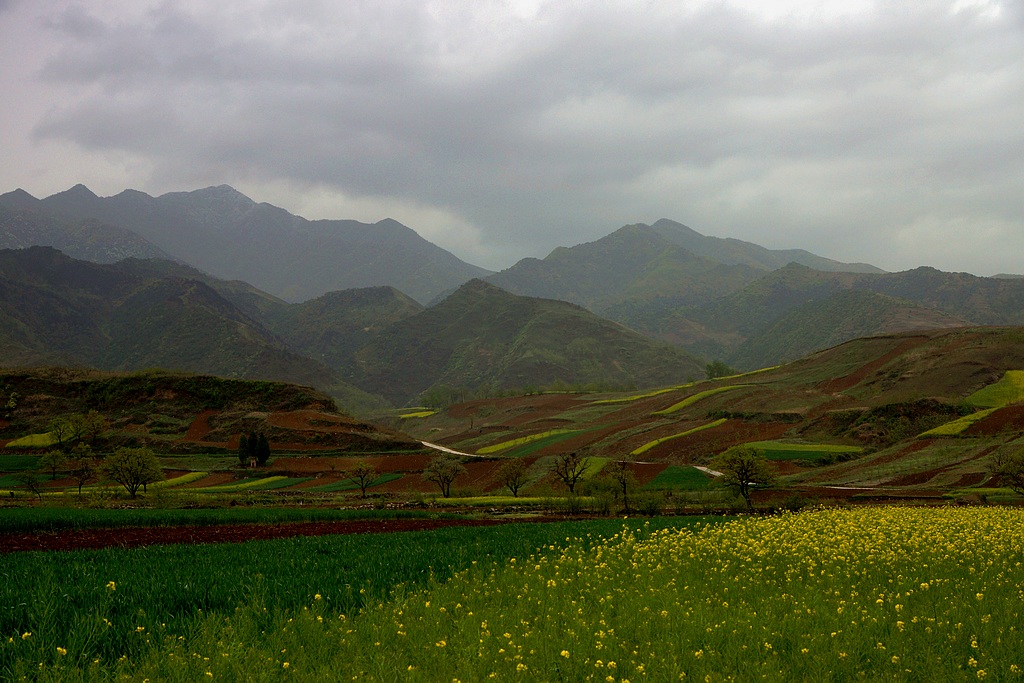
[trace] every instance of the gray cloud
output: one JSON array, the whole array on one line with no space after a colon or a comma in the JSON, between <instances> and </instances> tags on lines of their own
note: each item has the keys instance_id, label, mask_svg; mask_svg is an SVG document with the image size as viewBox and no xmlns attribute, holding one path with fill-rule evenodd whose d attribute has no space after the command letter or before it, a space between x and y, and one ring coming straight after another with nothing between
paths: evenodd
<instances>
[{"instance_id":1,"label":"gray cloud","mask_svg":"<svg viewBox=\"0 0 1024 683\"><path fill-rule=\"evenodd\" d=\"M48 88L63 95L34 127L38 140L145 160L149 173L138 185L185 189L205 183L289 183L295 188L331 188L347 196L436 208L478 229L492 267L604 234L625 223L672 217L706 233L745 238L776 247L804 247L835 258L872 261L893 270L928 263L955 270L1024 270L1009 255L1024 246L1020 189L1024 174L1024 68L1024 21L1017 5L975 5L953 12L953 2L879 3L843 20L768 20L718 1L681 9L679 3L547 3L525 19L496 4L435 5L399 2L310 2L106 4L104 13L85 3L47 12L45 39L55 46L40 74Z\"/></svg>"}]
</instances>

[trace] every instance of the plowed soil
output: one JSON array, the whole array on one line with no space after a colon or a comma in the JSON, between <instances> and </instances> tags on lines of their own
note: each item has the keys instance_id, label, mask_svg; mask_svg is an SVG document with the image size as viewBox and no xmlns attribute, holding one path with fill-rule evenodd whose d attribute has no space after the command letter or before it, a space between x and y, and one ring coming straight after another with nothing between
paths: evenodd
<instances>
[{"instance_id":1,"label":"plowed soil","mask_svg":"<svg viewBox=\"0 0 1024 683\"><path fill-rule=\"evenodd\" d=\"M335 534L353 534L386 533L429 530L457 526L490 526L505 523L501 520L485 520L453 519L441 520L419 519L395 520L357 520L326 522L307 522L272 524L246 524L202 526L150 527L78 530L56 533L0 534L0 553L24 551L60 551L114 547L129 548L161 544L231 543L302 536L315 536Z\"/></svg>"},{"instance_id":2,"label":"plowed soil","mask_svg":"<svg viewBox=\"0 0 1024 683\"><path fill-rule=\"evenodd\" d=\"M963 432L963 436L992 436L1007 432L1024 432L1024 405L1013 405L1002 408L973 424Z\"/></svg>"}]
</instances>

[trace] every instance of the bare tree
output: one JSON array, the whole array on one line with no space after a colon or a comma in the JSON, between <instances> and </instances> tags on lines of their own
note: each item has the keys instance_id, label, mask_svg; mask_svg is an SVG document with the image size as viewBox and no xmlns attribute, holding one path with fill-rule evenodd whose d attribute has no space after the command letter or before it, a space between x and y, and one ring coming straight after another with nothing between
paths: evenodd
<instances>
[{"instance_id":1,"label":"bare tree","mask_svg":"<svg viewBox=\"0 0 1024 683\"><path fill-rule=\"evenodd\" d=\"M609 475L612 480L616 485L617 492L621 494L626 514L630 513L629 494L635 490L637 483L636 478L630 463L624 460L619 460L612 463Z\"/></svg>"},{"instance_id":2,"label":"bare tree","mask_svg":"<svg viewBox=\"0 0 1024 683\"><path fill-rule=\"evenodd\" d=\"M589 458L585 457L583 453L579 451L575 451L559 455L552 466L552 472L561 482L567 486L570 494L574 494L576 485L588 469L590 462Z\"/></svg>"},{"instance_id":3,"label":"bare tree","mask_svg":"<svg viewBox=\"0 0 1024 683\"><path fill-rule=\"evenodd\" d=\"M775 474L768 460L761 455L754 448L747 446L735 446L716 456L710 463L712 468L722 472L722 476L717 480L720 484L734 488L745 500L749 509L753 508L750 495L753 486L768 487L774 484Z\"/></svg>"},{"instance_id":4,"label":"bare tree","mask_svg":"<svg viewBox=\"0 0 1024 683\"><path fill-rule=\"evenodd\" d=\"M998 476L1002 484L1008 487L1019 495L1024 495L1024 450L1009 454L998 452L993 459L992 474Z\"/></svg>"},{"instance_id":5,"label":"bare tree","mask_svg":"<svg viewBox=\"0 0 1024 683\"><path fill-rule=\"evenodd\" d=\"M518 497L518 491L527 483L527 467L524 461L518 458L514 458L505 461L496 473L496 479L511 492L514 497Z\"/></svg>"},{"instance_id":6,"label":"bare tree","mask_svg":"<svg viewBox=\"0 0 1024 683\"><path fill-rule=\"evenodd\" d=\"M52 450L45 453L39 460L38 467L50 473L51 481L57 478L57 473L65 467L67 463L67 457L62 451L56 450Z\"/></svg>"},{"instance_id":7,"label":"bare tree","mask_svg":"<svg viewBox=\"0 0 1024 683\"><path fill-rule=\"evenodd\" d=\"M356 464L352 469L345 472L344 474L346 478L356 484L361 489L361 498L366 498L366 489L378 478L379 474L378 470L371 464L364 461Z\"/></svg>"},{"instance_id":8,"label":"bare tree","mask_svg":"<svg viewBox=\"0 0 1024 683\"><path fill-rule=\"evenodd\" d=\"M50 435L56 442L57 446L63 448L63 443L70 433L70 423L64 418L55 418L50 421L48 426Z\"/></svg>"},{"instance_id":9,"label":"bare tree","mask_svg":"<svg viewBox=\"0 0 1024 683\"><path fill-rule=\"evenodd\" d=\"M467 470L458 459L446 453L431 460L423 474L423 478L438 485L444 498L450 497L451 486L455 479Z\"/></svg>"},{"instance_id":10,"label":"bare tree","mask_svg":"<svg viewBox=\"0 0 1024 683\"><path fill-rule=\"evenodd\" d=\"M107 427L107 418L96 410L90 410L84 417L84 435L89 437L92 445L95 447L97 441Z\"/></svg>"},{"instance_id":11,"label":"bare tree","mask_svg":"<svg viewBox=\"0 0 1024 683\"><path fill-rule=\"evenodd\" d=\"M93 455L91 447L88 444L80 443L73 449L71 461L69 463L69 467L71 475L78 485L78 494L81 496L83 486L87 484L95 482L99 476L99 468Z\"/></svg>"},{"instance_id":12,"label":"bare tree","mask_svg":"<svg viewBox=\"0 0 1024 683\"><path fill-rule=\"evenodd\" d=\"M20 486L36 496L41 502L42 482L34 472L28 471L23 471L14 475L15 482Z\"/></svg>"}]
</instances>

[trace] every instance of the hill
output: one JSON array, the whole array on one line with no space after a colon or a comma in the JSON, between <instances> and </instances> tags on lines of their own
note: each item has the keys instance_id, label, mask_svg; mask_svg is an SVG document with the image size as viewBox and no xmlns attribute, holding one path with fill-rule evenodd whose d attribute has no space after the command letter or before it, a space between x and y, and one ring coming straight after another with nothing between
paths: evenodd
<instances>
[{"instance_id":1,"label":"hill","mask_svg":"<svg viewBox=\"0 0 1024 683\"><path fill-rule=\"evenodd\" d=\"M600 465L612 459L628 460L642 482L666 470L681 483L683 474L706 487L707 477L691 469L735 444L752 444L774 463L787 497L795 492L815 498L916 499L987 495L1000 483L991 475L992 459L1000 453L1015 452L1024 433L1024 391L1019 380L1024 364L1024 328L963 328L878 336L850 341L783 366L734 377L626 394L529 396L471 401L420 419L403 421L406 430L464 452L528 458L537 473L543 473L558 454L583 450Z\"/></svg>"},{"instance_id":2,"label":"hill","mask_svg":"<svg viewBox=\"0 0 1024 683\"><path fill-rule=\"evenodd\" d=\"M222 279L242 280L287 301L303 301L333 290L384 285L396 287L419 301L428 301L439 293L490 272L469 264L424 239L409 228L389 218L372 225L349 220L310 221L266 203L257 203L226 185L188 192L169 193L155 198L131 189L111 197L100 198L81 184L70 189L35 202L26 201L22 193L8 199L8 204L37 213L37 221L78 224L87 220L129 231L167 254Z\"/></svg>"},{"instance_id":3,"label":"hill","mask_svg":"<svg viewBox=\"0 0 1024 683\"><path fill-rule=\"evenodd\" d=\"M697 355L721 355L723 349L740 343L730 337L729 324L746 324L744 317L732 317L730 323L705 325L689 314L755 284L769 273L794 261L822 271L879 273L883 272L867 264L845 264L800 250L772 250L740 240L708 237L678 223L663 219L650 226L644 224L628 225L601 239L569 248L557 248L543 260L524 259L510 268L485 278L488 282L518 294L571 301L643 333L679 345Z\"/></svg>"},{"instance_id":4,"label":"hill","mask_svg":"<svg viewBox=\"0 0 1024 683\"><path fill-rule=\"evenodd\" d=\"M772 250L756 244L732 238L721 238L703 235L685 225L666 219L661 219L651 226L653 230L670 241L699 256L719 263L732 265L743 264L762 270L776 270L794 262L819 271L878 273L885 272L871 264L858 263L845 263L816 255L802 249Z\"/></svg>"},{"instance_id":5,"label":"hill","mask_svg":"<svg viewBox=\"0 0 1024 683\"><path fill-rule=\"evenodd\" d=\"M400 405L432 389L463 388L474 391L537 388L559 383L570 385L651 386L702 375L702 365L686 353L664 344L657 343L615 323L600 318L582 308L560 301L513 295L480 280L473 280L437 305L393 324L355 354L355 367L347 379L367 391L381 394Z\"/></svg>"},{"instance_id":6,"label":"hill","mask_svg":"<svg viewBox=\"0 0 1024 683\"><path fill-rule=\"evenodd\" d=\"M75 260L44 246L25 250L0 250L0 344L7 365L60 364L89 366L109 370L130 370L159 366L239 378L283 380L325 387L341 383L329 367L294 353L274 335L202 281L180 277L150 277L142 269Z\"/></svg>"},{"instance_id":7,"label":"hill","mask_svg":"<svg viewBox=\"0 0 1024 683\"><path fill-rule=\"evenodd\" d=\"M702 307L676 312L695 331L687 346L711 356L722 357L743 370L790 359L811 349L808 342L828 344L871 334L902 331L917 326L921 328L961 326L967 324L1002 325L1024 325L1024 280L983 278L964 273L949 273L926 267L898 273L844 273L819 271L797 264L791 264Z\"/></svg>"},{"instance_id":8,"label":"hill","mask_svg":"<svg viewBox=\"0 0 1024 683\"><path fill-rule=\"evenodd\" d=\"M331 292L306 302L277 308L266 316L269 327L294 349L311 358L317 359L335 368L346 367L352 363L352 355L360 348L368 344L391 325L423 311L423 306L392 287L374 287Z\"/></svg>"},{"instance_id":9,"label":"hill","mask_svg":"<svg viewBox=\"0 0 1024 683\"><path fill-rule=\"evenodd\" d=\"M276 382L238 380L170 372L115 373L52 367L15 370L0 368L0 393L5 403L14 399L0 420L0 447L13 437L48 432L50 420L95 410L106 418L101 450L111 451L115 446L149 446L161 453L224 452L234 455L240 435L254 431L265 433L275 449L375 452L397 448L419 448L419 444L401 433L357 421L338 413L330 396L311 388Z\"/></svg>"},{"instance_id":10,"label":"hill","mask_svg":"<svg viewBox=\"0 0 1024 683\"><path fill-rule=\"evenodd\" d=\"M492 392L574 385L613 387L647 386L701 375L702 365L680 350L656 342L568 303L514 296L476 279L430 310L390 287L336 291L300 304L289 304L242 282L218 280L185 265L168 261L129 259L108 266L72 259L51 248L0 251L0 348L8 365L60 364L126 371L157 367L242 378L296 382L327 390L351 410L362 411L380 406L383 397L403 405L429 389Z\"/></svg>"}]
</instances>

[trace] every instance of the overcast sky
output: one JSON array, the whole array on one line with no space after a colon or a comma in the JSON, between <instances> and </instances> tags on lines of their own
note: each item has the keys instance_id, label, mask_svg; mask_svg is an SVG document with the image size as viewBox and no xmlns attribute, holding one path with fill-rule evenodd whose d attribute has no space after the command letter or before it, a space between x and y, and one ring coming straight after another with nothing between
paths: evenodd
<instances>
[{"instance_id":1,"label":"overcast sky","mask_svg":"<svg viewBox=\"0 0 1024 683\"><path fill-rule=\"evenodd\" d=\"M1024 271L1024 11L1019 0L885 1L525 1L253 0L0 0L0 192L21 187L40 198L82 182L102 196L132 187L155 195L223 183L309 218L397 219L468 261L499 270L521 258L599 238L625 224L672 218L705 234L750 240L773 248L804 248L825 256L899 271L923 265L984 275Z\"/></svg>"}]
</instances>

